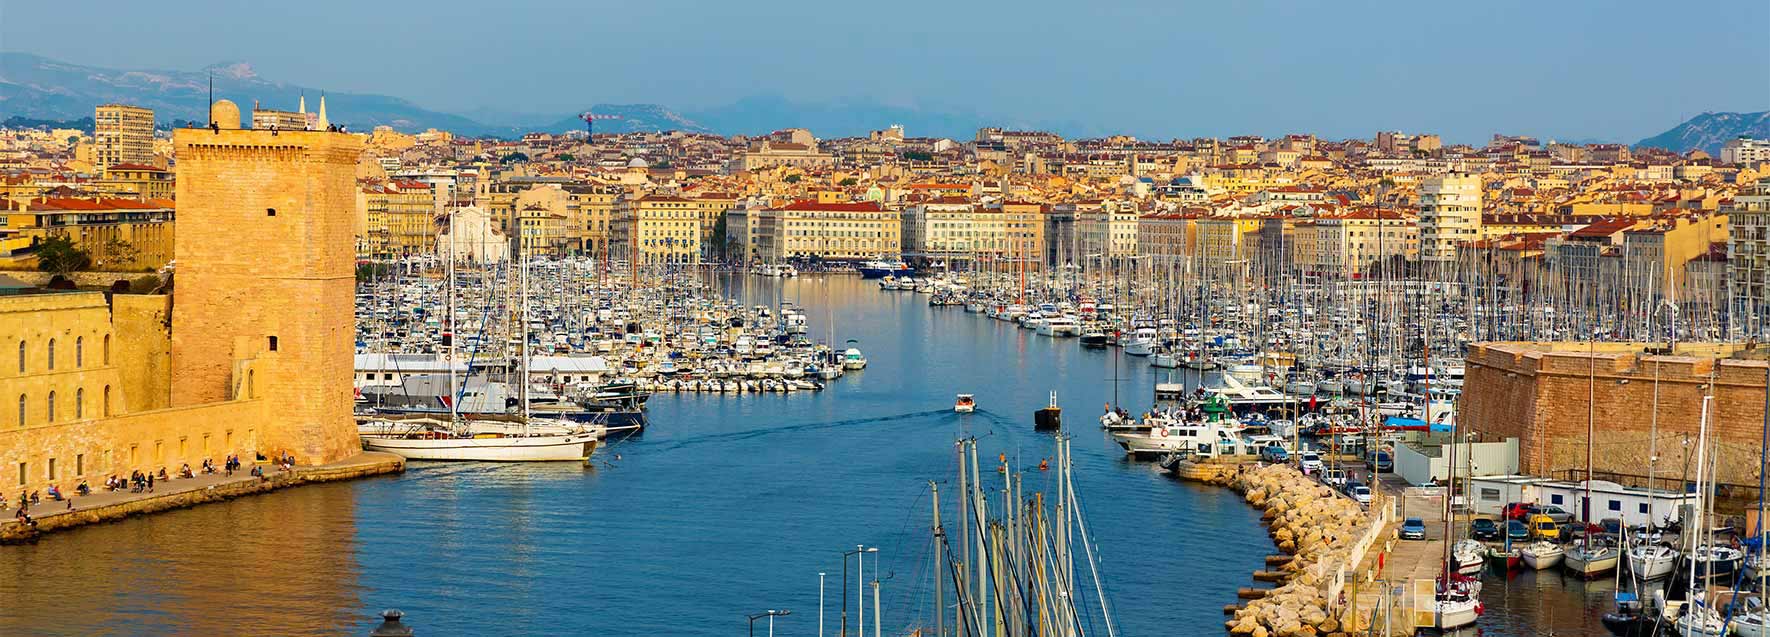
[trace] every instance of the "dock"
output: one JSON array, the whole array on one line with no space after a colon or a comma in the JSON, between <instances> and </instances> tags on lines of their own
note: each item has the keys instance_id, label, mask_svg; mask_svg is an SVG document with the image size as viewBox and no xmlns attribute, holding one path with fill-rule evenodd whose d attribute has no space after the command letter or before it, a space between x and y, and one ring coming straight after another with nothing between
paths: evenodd
<instances>
[{"instance_id":1,"label":"dock","mask_svg":"<svg viewBox=\"0 0 1770 637\"><path fill-rule=\"evenodd\" d=\"M153 492L104 491L101 484L88 496L72 495L64 501L53 501L45 497L42 502L27 509L32 524L16 516L17 508L0 509L0 544L30 543L48 533L173 509L184 508L308 484L349 480L366 477L402 473L405 467L405 459L396 455L376 452L364 452L345 460L322 465L300 466L284 471L267 462L257 464L265 470L263 477L251 475L249 466L233 473L199 474L191 478L157 481Z\"/></svg>"}]
</instances>

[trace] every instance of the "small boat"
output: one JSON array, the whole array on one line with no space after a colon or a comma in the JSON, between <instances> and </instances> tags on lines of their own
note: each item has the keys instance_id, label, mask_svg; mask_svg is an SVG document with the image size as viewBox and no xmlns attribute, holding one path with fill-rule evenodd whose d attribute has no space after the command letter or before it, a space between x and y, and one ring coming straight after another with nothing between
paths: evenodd
<instances>
[{"instance_id":1,"label":"small boat","mask_svg":"<svg viewBox=\"0 0 1770 637\"><path fill-rule=\"evenodd\" d=\"M975 402L972 394L958 394L955 401L954 410L957 413L971 413L975 411Z\"/></svg>"},{"instance_id":2,"label":"small boat","mask_svg":"<svg viewBox=\"0 0 1770 637\"><path fill-rule=\"evenodd\" d=\"M1694 561L1694 574L1696 579L1705 582L1715 581L1728 582L1744 562L1744 552L1729 546L1710 546L1702 547L1692 554L1685 556L1685 559Z\"/></svg>"},{"instance_id":3,"label":"small boat","mask_svg":"<svg viewBox=\"0 0 1770 637\"><path fill-rule=\"evenodd\" d=\"M1569 572L1589 579L1611 572L1617 568L1621 555L1621 551L1614 542L1603 536L1591 536L1577 543L1570 549L1565 551L1563 565Z\"/></svg>"},{"instance_id":4,"label":"small boat","mask_svg":"<svg viewBox=\"0 0 1770 637\"><path fill-rule=\"evenodd\" d=\"M1051 392L1049 405L1038 410L1034 413L1034 430L1056 430L1061 428L1061 410L1056 401L1056 392Z\"/></svg>"},{"instance_id":5,"label":"small boat","mask_svg":"<svg viewBox=\"0 0 1770 637\"><path fill-rule=\"evenodd\" d=\"M1170 352L1162 351L1158 351L1150 356L1150 366L1162 369L1174 369L1179 368L1180 364L1175 355Z\"/></svg>"},{"instance_id":6,"label":"small boat","mask_svg":"<svg viewBox=\"0 0 1770 637\"><path fill-rule=\"evenodd\" d=\"M1484 609L1479 599L1480 581L1469 577L1455 574L1446 574L1439 578L1433 605L1433 628L1441 630L1453 629L1471 626L1477 622Z\"/></svg>"},{"instance_id":7,"label":"small boat","mask_svg":"<svg viewBox=\"0 0 1770 637\"><path fill-rule=\"evenodd\" d=\"M851 346L844 351L842 359L841 365L844 370L862 370L866 368L868 362L866 358L858 348Z\"/></svg>"},{"instance_id":8,"label":"small boat","mask_svg":"<svg viewBox=\"0 0 1770 637\"><path fill-rule=\"evenodd\" d=\"M1080 345L1088 347L1106 347L1108 344L1108 338L1105 333L1097 329L1089 329L1081 334L1080 339Z\"/></svg>"},{"instance_id":9,"label":"small boat","mask_svg":"<svg viewBox=\"0 0 1770 637\"><path fill-rule=\"evenodd\" d=\"M1644 581L1652 581L1666 578L1674 574L1680 555L1674 548L1661 544L1642 544L1630 548L1626 553L1626 563L1631 574L1637 579Z\"/></svg>"},{"instance_id":10,"label":"small boat","mask_svg":"<svg viewBox=\"0 0 1770 637\"><path fill-rule=\"evenodd\" d=\"M1480 573L1485 561L1488 548L1485 544L1477 540L1466 539L1458 542L1453 546L1452 555L1456 572L1462 575L1476 575Z\"/></svg>"},{"instance_id":11,"label":"small boat","mask_svg":"<svg viewBox=\"0 0 1770 637\"><path fill-rule=\"evenodd\" d=\"M1564 556L1564 550L1558 545L1545 540L1539 540L1520 549L1520 554L1526 566L1536 570L1543 570L1552 568L1560 564Z\"/></svg>"},{"instance_id":12,"label":"small boat","mask_svg":"<svg viewBox=\"0 0 1770 637\"><path fill-rule=\"evenodd\" d=\"M1487 550L1487 558L1489 565L1496 570L1507 572L1521 568L1523 564L1520 549L1515 547L1507 548L1495 546Z\"/></svg>"},{"instance_id":13,"label":"small boat","mask_svg":"<svg viewBox=\"0 0 1770 637\"><path fill-rule=\"evenodd\" d=\"M1617 637L1653 637L1656 631L1656 620L1646 614L1638 596L1633 593L1619 591L1615 595L1617 611L1603 614L1600 621L1610 633Z\"/></svg>"}]
</instances>

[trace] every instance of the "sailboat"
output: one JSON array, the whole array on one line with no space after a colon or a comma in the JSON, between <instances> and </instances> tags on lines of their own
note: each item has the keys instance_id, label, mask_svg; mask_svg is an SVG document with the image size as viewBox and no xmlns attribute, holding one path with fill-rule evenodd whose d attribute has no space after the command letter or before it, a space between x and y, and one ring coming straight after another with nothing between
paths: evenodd
<instances>
[{"instance_id":1,"label":"sailboat","mask_svg":"<svg viewBox=\"0 0 1770 637\"><path fill-rule=\"evenodd\" d=\"M1564 553L1563 566L1571 573L1587 578L1594 578L1610 572L1617 568L1621 554L1619 547L1606 536L1592 535L1578 542Z\"/></svg>"},{"instance_id":2,"label":"sailboat","mask_svg":"<svg viewBox=\"0 0 1770 637\"><path fill-rule=\"evenodd\" d=\"M1705 550L1715 548L1704 543L1713 539L1706 536L1708 514L1704 506L1708 504L1703 482L1707 478L1709 409L1713 399L1712 394L1704 396L1699 423L1696 469L1697 484L1694 510L1697 520L1686 522L1686 527L1693 531L1689 533L1690 549L1686 559L1689 568L1688 579L1690 583L1688 598L1678 604L1680 608L1672 627L1683 637L1725 637L1728 631L1727 622L1714 607L1709 605L1701 591L1706 581L1698 572L1699 557Z\"/></svg>"},{"instance_id":3,"label":"sailboat","mask_svg":"<svg viewBox=\"0 0 1770 637\"><path fill-rule=\"evenodd\" d=\"M602 437L604 428L560 421L547 421L530 418L528 397L529 357L528 347L529 303L526 253L522 265L520 289L522 295L520 363L521 413L513 418L463 418L459 411L460 396L454 389L455 338L448 341L450 368L450 418L446 421L433 418L399 419L376 418L359 423L359 437L365 450L391 453L413 460L521 462L534 461L589 461ZM452 333L454 318L454 260L452 251L449 262L449 320Z\"/></svg>"}]
</instances>

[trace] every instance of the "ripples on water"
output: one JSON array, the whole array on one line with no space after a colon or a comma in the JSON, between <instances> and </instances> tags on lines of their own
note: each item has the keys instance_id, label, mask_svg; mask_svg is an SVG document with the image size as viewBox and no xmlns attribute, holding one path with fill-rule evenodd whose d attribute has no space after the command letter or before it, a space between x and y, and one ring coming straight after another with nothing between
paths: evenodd
<instances>
[{"instance_id":1,"label":"ripples on water","mask_svg":"<svg viewBox=\"0 0 1770 637\"><path fill-rule=\"evenodd\" d=\"M835 342L857 337L872 366L819 394L719 396L662 394L652 399L653 430L600 449L592 466L414 463L403 476L296 489L52 535L34 546L0 548L0 634L224 634L235 632L305 635L367 634L381 608L400 607L422 635L530 634L733 635L745 630L744 614L785 607L794 613L775 622L780 635L817 635L819 571L826 573L826 634L835 635L842 598L842 551L862 543L882 548L867 577L882 567L886 631L933 624L930 591L934 563L927 479L941 481L944 515L953 520L954 438L976 434L985 463L1001 452L1026 471L1025 491L1048 490L1050 475L1035 470L1052 443L1030 429L1030 416L1055 388L1075 436L1076 482L1099 550L1107 594L1123 635L1221 634L1222 609L1273 549L1254 512L1229 491L1173 481L1149 464L1127 462L1093 422L1112 393L1112 358L953 308L928 308L925 295L879 292L869 281L808 277L787 282L738 279L733 288L751 303L795 302L805 306L816 338L828 338L828 316L838 325ZM1155 372L1137 360L1122 366L1120 392L1132 408L1147 405ZM950 412L953 394L976 393L981 411L968 416ZM1535 594L1506 594L1507 604L1528 604ZM1539 634L1523 625L1486 634Z\"/></svg>"}]
</instances>

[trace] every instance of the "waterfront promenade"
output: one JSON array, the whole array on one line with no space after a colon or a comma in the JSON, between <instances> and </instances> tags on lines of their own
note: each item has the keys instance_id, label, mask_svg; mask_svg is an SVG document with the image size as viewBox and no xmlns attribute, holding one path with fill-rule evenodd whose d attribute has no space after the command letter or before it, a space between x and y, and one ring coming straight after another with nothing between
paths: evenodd
<instances>
[{"instance_id":1,"label":"waterfront promenade","mask_svg":"<svg viewBox=\"0 0 1770 637\"><path fill-rule=\"evenodd\" d=\"M34 541L44 534L85 525L122 519L132 516L220 501L311 483L328 482L403 472L405 460L397 455L374 452L364 452L345 460L323 465L299 466L286 471L269 462L247 465L229 475L221 473L156 481L153 492L107 491L102 489L102 476L91 476L98 482L90 496L73 495L78 479L66 485L64 493L72 497L62 501L54 501L45 496L40 503L27 508L31 523L17 516L18 499L9 493L9 508L0 509L0 545ZM253 476L251 466L262 467L263 476Z\"/></svg>"}]
</instances>

